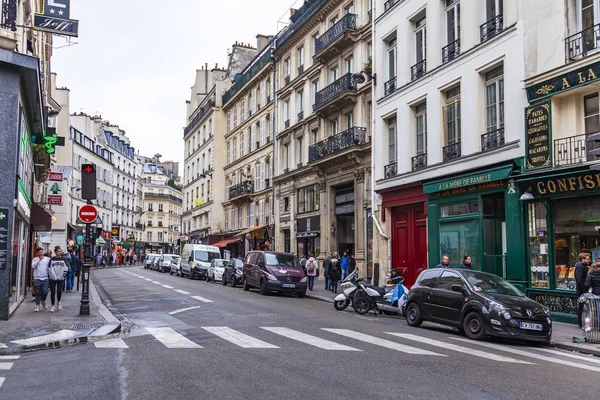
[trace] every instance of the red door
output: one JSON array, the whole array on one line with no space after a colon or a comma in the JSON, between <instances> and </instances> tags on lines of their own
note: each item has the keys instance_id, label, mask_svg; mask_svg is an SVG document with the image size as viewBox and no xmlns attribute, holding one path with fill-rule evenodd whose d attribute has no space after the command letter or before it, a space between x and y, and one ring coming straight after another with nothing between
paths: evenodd
<instances>
[{"instance_id":1,"label":"red door","mask_svg":"<svg viewBox=\"0 0 600 400\"><path fill-rule=\"evenodd\" d=\"M426 268L427 262L427 243L426 216L424 210L424 202L412 205L399 207L392 209L392 222L393 226L392 239L392 267L396 268L402 274L405 279L405 285L409 288L413 285L417 277L422 270Z\"/></svg>"}]
</instances>

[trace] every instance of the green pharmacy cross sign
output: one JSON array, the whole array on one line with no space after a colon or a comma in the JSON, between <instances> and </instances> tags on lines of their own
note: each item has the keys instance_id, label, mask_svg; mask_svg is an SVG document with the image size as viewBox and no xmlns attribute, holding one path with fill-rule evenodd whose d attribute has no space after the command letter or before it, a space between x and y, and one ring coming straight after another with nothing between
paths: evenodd
<instances>
[{"instance_id":1,"label":"green pharmacy cross sign","mask_svg":"<svg viewBox=\"0 0 600 400\"><path fill-rule=\"evenodd\" d=\"M36 144L44 145L47 154L55 154L56 150L56 146L65 146L65 138L57 136L55 128L48 128L47 131L40 136L34 136L32 141Z\"/></svg>"}]
</instances>

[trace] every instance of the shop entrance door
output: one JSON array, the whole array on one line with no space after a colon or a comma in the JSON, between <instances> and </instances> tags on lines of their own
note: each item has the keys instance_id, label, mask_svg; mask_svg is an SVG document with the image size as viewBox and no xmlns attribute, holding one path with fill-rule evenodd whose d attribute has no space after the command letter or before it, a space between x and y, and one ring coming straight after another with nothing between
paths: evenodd
<instances>
[{"instance_id":1,"label":"shop entrance door","mask_svg":"<svg viewBox=\"0 0 600 400\"><path fill-rule=\"evenodd\" d=\"M506 277L506 258L504 249L506 248L505 225L505 206L504 193L496 193L482 196L483 210L483 259L481 265L481 270L485 272L491 273L502 277Z\"/></svg>"},{"instance_id":2,"label":"shop entrance door","mask_svg":"<svg viewBox=\"0 0 600 400\"><path fill-rule=\"evenodd\" d=\"M354 254L355 247L354 240L354 231L355 227L354 222L354 215L339 215L336 217L337 221L337 248L332 251L338 251L340 258L343 254L343 252L348 252L348 255Z\"/></svg>"},{"instance_id":3,"label":"shop entrance door","mask_svg":"<svg viewBox=\"0 0 600 400\"><path fill-rule=\"evenodd\" d=\"M427 268L427 239L426 216L424 211L425 207L423 203L410 205L394 208L392 211L392 223L394 227L392 234L392 267L397 269L401 273L405 279L404 284L410 288L414 283L421 271Z\"/></svg>"}]
</instances>

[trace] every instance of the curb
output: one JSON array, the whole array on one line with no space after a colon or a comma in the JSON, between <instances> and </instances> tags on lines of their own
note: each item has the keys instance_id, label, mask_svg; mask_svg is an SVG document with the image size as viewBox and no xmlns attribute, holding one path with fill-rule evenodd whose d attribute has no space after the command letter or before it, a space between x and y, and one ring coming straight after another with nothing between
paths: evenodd
<instances>
[{"instance_id":1,"label":"curb","mask_svg":"<svg viewBox=\"0 0 600 400\"><path fill-rule=\"evenodd\" d=\"M334 303L334 300L328 298L323 296L314 295L306 294L306 296L304 297L311 299L321 301L323 302Z\"/></svg>"},{"instance_id":2,"label":"curb","mask_svg":"<svg viewBox=\"0 0 600 400\"><path fill-rule=\"evenodd\" d=\"M600 358L600 348L596 350L597 349L588 349L573 345L563 343L555 342L551 342L549 347L552 347L573 352L592 355L592 356Z\"/></svg>"}]
</instances>

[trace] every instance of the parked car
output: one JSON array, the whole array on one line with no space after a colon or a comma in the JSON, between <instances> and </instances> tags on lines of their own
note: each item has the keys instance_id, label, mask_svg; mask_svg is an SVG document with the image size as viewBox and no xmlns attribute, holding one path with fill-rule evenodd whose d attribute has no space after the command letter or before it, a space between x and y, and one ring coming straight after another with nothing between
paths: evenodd
<instances>
[{"instance_id":1,"label":"parked car","mask_svg":"<svg viewBox=\"0 0 600 400\"><path fill-rule=\"evenodd\" d=\"M180 276L181 272L181 257L177 256L177 258L174 258L170 264L170 275L176 274L174 275Z\"/></svg>"},{"instance_id":2,"label":"parked car","mask_svg":"<svg viewBox=\"0 0 600 400\"><path fill-rule=\"evenodd\" d=\"M146 269L150 269L155 259L156 259L161 256L158 254L147 254L145 259L144 262L144 268Z\"/></svg>"},{"instance_id":3,"label":"parked car","mask_svg":"<svg viewBox=\"0 0 600 400\"><path fill-rule=\"evenodd\" d=\"M218 281L222 281L224 270L229 261L224 259L214 259L211 263L210 267L209 267L206 279L207 282L213 281L214 282Z\"/></svg>"},{"instance_id":4,"label":"parked car","mask_svg":"<svg viewBox=\"0 0 600 400\"><path fill-rule=\"evenodd\" d=\"M206 279L208 269L213 259L222 259L219 247L197 244L187 244L184 246L181 264L181 276L187 276L191 279L198 277Z\"/></svg>"},{"instance_id":5,"label":"parked car","mask_svg":"<svg viewBox=\"0 0 600 400\"><path fill-rule=\"evenodd\" d=\"M180 256L173 254L163 254L158 260L156 264L156 270L162 273L163 272L169 272L171 269L171 263L175 260L179 260Z\"/></svg>"},{"instance_id":6,"label":"parked car","mask_svg":"<svg viewBox=\"0 0 600 400\"><path fill-rule=\"evenodd\" d=\"M252 287L259 288L261 295L265 295L272 291L280 292L295 293L301 298L305 296L307 288L307 278L297 258L292 254L267 251L251 251L246 257L243 268L243 289L247 291Z\"/></svg>"},{"instance_id":7,"label":"parked car","mask_svg":"<svg viewBox=\"0 0 600 400\"><path fill-rule=\"evenodd\" d=\"M243 267L244 263L242 259L234 258L228 261L230 262L225 266L222 280L222 284L227 286L228 282L232 287L236 287L238 285L242 285L243 281Z\"/></svg>"},{"instance_id":8,"label":"parked car","mask_svg":"<svg viewBox=\"0 0 600 400\"><path fill-rule=\"evenodd\" d=\"M509 282L495 275L478 271L459 269L430 269L422 272L409 292L403 311L409 325L417 328L424 321L430 321L456 327L470 338L476 340L482 340L489 336L519 339L549 343L552 331L552 322L548 308L527 297Z\"/></svg>"}]
</instances>

